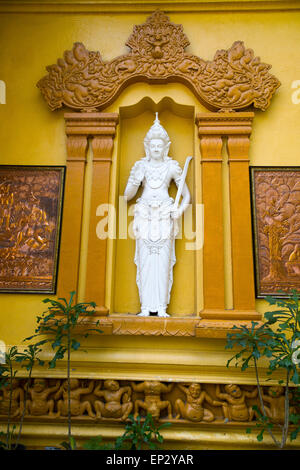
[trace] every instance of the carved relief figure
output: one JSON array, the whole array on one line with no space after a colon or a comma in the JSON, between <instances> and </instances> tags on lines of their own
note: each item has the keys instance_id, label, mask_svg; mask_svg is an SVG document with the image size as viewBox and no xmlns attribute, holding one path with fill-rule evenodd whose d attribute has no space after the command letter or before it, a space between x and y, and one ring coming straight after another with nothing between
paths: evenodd
<instances>
[{"instance_id":1,"label":"carved relief figure","mask_svg":"<svg viewBox=\"0 0 300 470\"><path fill-rule=\"evenodd\" d=\"M95 381L91 380L88 387L80 387L79 379L70 379L71 411L71 416L82 416L86 411L89 417L93 418L96 416L92 410L91 402L87 401L80 402L81 395L90 394L93 390ZM55 397L56 400L62 396L64 399L59 400L57 404L58 416L68 416L68 381L64 380L60 388L56 394Z\"/></svg>"},{"instance_id":2,"label":"carved relief figure","mask_svg":"<svg viewBox=\"0 0 300 470\"><path fill-rule=\"evenodd\" d=\"M186 395L187 402L185 404L180 398L176 400L175 405L176 419L179 419L181 417L195 422L200 421L204 421L209 422L213 421L215 417L213 412L203 407L203 402L206 401L210 404L214 406L221 406L224 404L221 402L213 399L209 396L207 392L201 390L201 385L198 383L193 383L187 387L179 383L178 386Z\"/></svg>"},{"instance_id":3,"label":"carved relief figure","mask_svg":"<svg viewBox=\"0 0 300 470\"><path fill-rule=\"evenodd\" d=\"M265 412L272 422L278 424L283 424L285 417L285 398L284 393L285 389L281 386L272 386L268 388L267 394L263 393L262 394L263 401L267 403L267 405L264 405ZM294 407L290 407L289 411L291 414L295 412Z\"/></svg>"},{"instance_id":4,"label":"carved relief figure","mask_svg":"<svg viewBox=\"0 0 300 470\"><path fill-rule=\"evenodd\" d=\"M9 382L0 389L0 415L8 415L10 409L11 416L12 418L20 416L22 414L24 406L24 393L23 389L19 385L19 381L16 379L12 379L11 386ZM10 399L10 392L12 397ZM12 394L11 392L12 387Z\"/></svg>"},{"instance_id":5,"label":"carved relief figure","mask_svg":"<svg viewBox=\"0 0 300 470\"><path fill-rule=\"evenodd\" d=\"M173 200L169 195L168 188L173 179L178 187L182 176L182 171L178 163L167 155L171 141L167 133L160 123L156 114L155 122L148 132L144 141L146 157L136 162L131 171L124 195L130 201L136 194L141 183L143 187L142 196L137 200L134 213L134 233L136 240L135 263L137 267L136 281L138 286L141 306L141 316L149 316L151 312L156 312L158 316L163 317L170 316L165 312L170 301L170 295L173 282L173 267L176 261L175 252L175 238L178 229L176 221L187 207L190 201L190 194L185 182L182 188L183 199L178 209Z\"/></svg>"},{"instance_id":6,"label":"carved relief figure","mask_svg":"<svg viewBox=\"0 0 300 470\"><path fill-rule=\"evenodd\" d=\"M292 252L289 257L288 261L286 262L286 266L288 273L294 275L294 274L299 275L300 273L300 245L296 244L293 251Z\"/></svg>"},{"instance_id":7,"label":"carved relief figure","mask_svg":"<svg viewBox=\"0 0 300 470\"><path fill-rule=\"evenodd\" d=\"M97 400L94 404L96 412L96 416L99 418L103 417L106 418L117 418L121 420L125 421L132 410L133 406L132 402L130 399L132 391L130 386L120 387L119 382L115 380L106 380L104 383L104 390L101 390L101 382L95 389L93 394L100 398L104 397L105 403L101 401ZM123 402L121 405L121 398L123 398Z\"/></svg>"},{"instance_id":8,"label":"carved relief figure","mask_svg":"<svg viewBox=\"0 0 300 470\"><path fill-rule=\"evenodd\" d=\"M252 392L244 391L237 385L233 384L229 384L224 386L226 393L221 393L220 389L220 385L216 385L216 396L221 400L226 400L222 404L223 411L225 420L234 421L252 421L254 414L254 410L252 410L252 406L248 406L246 402L246 398L252 398L256 397L258 392L256 387Z\"/></svg>"},{"instance_id":9,"label":"carved relief figure","mask_svg":"<svg viewBox=\"0 0 300 470\"><path fill-rule=\"evenodd\" d=\"M60 386L60 381L58 380L55 386L51 387L47 387L47 380L42 378L35 378L32 387L28 387L28 392L31 396L31 400L28 400L26 404L26 409L29 415L36 416L47 415L51 417L55 417L57 413L54 413L54 399L48 399L48 396L52 393L56 392Z\"/></svg>"},{"instance_id":10,"label":"carved relief figure","mask_svg":"<svg viewBox=\"0 0 300 470\"><path fill-rule=\"evenodd\" d=\"M140 408L144 409L148 414L149 412L156 421L160 418L160 414L162 410L167 409L169 419L173 418L172 417L172 409L171 404L169 400L161 400L161 394L170 392L174 388L174 383L166 385L160 382L156 381L145 381L139 384L131 383L132 389L136 392L143 392L145 396L144 401L137 399L135 401L134 416L137 417L139 413Z\"/></svg>"}]
</instances>

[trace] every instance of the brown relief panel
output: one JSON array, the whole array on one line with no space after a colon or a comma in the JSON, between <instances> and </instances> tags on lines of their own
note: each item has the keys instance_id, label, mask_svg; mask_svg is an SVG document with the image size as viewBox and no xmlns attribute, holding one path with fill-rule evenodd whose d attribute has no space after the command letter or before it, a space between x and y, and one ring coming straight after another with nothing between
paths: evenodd
<instances>
[{"instance_id":1,"label":"brown relief panel","mask_svg":"<svg viewBox=\"0 0 300 470\"><path fill-rule=\"evenodd\" d=\"M156 380L136 381L123 381L111 379L104 380L82 379L72 378L70 383L71 389L71 411L72 421L85 422L117 421L121 422L126 421L130 413L136 417L140 415L143 419L149 412L156 421L170 421L176 423L184 422L197 423L255 423L258 417L253 405L261 410L257 387L250 385L240 385L232 383L225 384L179 383L173 382L167 383ZM3 387L0 392L0 421L5 421L10 406L12 420L17 419L21 416L25 406L25 421L52 421L59 422L67 420L68 412L67 379L50 379L41 377L32 379L26 395L27 380L23 379L13 379L11 401L10 405L10 384ZM285 412L284 403L284 387L274 385L262 387L262 398L266 414L274 424L283 424ZM297 405L291 396L291 413L298 412Z\"/></svg>"},{"instance_id":2,"label":"brown relief panel","mask_svg":"<svg viewBox=\"0 0 300 470\"><path fill-rule=\"evenodd\" d=\"M0 172L0 292L40 292L55 293L61 213L64 176L64 167L42 167L2 166Z\"/></svg>"},{"instance_id":3,"label":"brown relief panel","mask_svg":"<svg viewBox=\"0 0 300 470\"><path fill-rule=\"evenodd\" d=\"M251 173L252 177L253 221L255 240L256 282L257 296L261 297L268 294L276 294L276 296L284 296L293 289L300 290L300 170L296 168L285 168L252 168Z\"/></svg>"}]
</instances>

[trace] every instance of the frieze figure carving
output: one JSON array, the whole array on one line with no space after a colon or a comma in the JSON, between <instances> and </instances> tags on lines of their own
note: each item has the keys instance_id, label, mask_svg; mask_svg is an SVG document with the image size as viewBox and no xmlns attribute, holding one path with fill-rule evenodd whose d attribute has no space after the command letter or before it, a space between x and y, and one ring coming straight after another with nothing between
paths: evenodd
<instances>
[{"instance_id":1,"label":"frieze figure carving","mask_svg":"<svg viewBox=\"0 0 300 470\"><path fill-rule=\"evenodd\" d=\"M218 50L212 61L207 61L186 52L189 41L183 31L182 25L173 24L162 11L157 10L141 25L134 26L133 31L126 44L130 49L129 53L118 57L109 62L104 61L99 52L88 51L82 43L76 42L71 51L66 51L56 64L46 67L48 74L40 80L37 84L51 110L66 106L73 109L84 111L93 111L102 109L110 104L128 84L139 81L158 83L166 83L176 80L187 85L208 109L230 111L246 108L253 104L257 108L264 110L269 106L272 96L281 83L269 71L271 66L261 62L260 58L255 56L252 49L246 49L242 41L235 41L228 50Z\"/></svg>"},{"instance_id":2,"label":"frieze figure carving","mask_svg":"<svg viewBox=\"0 0 300 470\"><path fill-rule=\"evenodd\" d=\"M135 417L150 413L156 421L167 419L179 424L182 419L187 420L196 425L214 422L233 422L247 423L257 419L257 414L252 408L254 403L261 409L261 405L257 397L258 391L256 386L252 388L235 384L224 385L224 392L219 384L215 384L215 392L207 388L207 384L194 383L184 384L174 382L167 384L154 380L147 380L139 383L109 379L103 381L99 380L95 387L95 381L91 379L84 380L85 386L77 379L71 379L71 410L72 420L104 421L108 419L123 423L133 411ZM24 408L24 398L27 387L28 398L26 402L26 408L25 419L44 421L59 419L67 419L67 380L39 378L35 378L32 385L28 387L26 380L14 378L12 384L11 418L15 422L22 415ZM281 425L284 421L285 395L284 387L274 385L263 387L262 394L265 412L272 423ZM0 422L7 420L9 406L10 384L0 389ZM291 400L290 413L297 413L297 401L293 402L293 394L291 388L290 393ZM186 400L178 397L178 389L184 393ZM210 407L218 407L220 412L216 410ZM205 402L210 405L209 409L205 406ZM166 398L161 396L167 394Z\"/></svg>"},{"instance_id":3,"label":"frieze figure carving","mask_svg":"<svg viewBox=\"0 0 300 470\"><path fill-rule=\"evenodd\" d=\"M120 420L125 421L132 410L133 406L131 399L132 390L130 386L120 387L119 382L115 380L106 380L103 385L105 389L101 390L101 383L97 385L94 391L94 395L100 398L104 398L105 403L99 400L95 401L94 405L96 413L97 418L112 418ZM124 401L121 403L121 399Z\"/></svg>"},{"instance_id":4,"label":"frieze figure carving","mask_svg":"<svg viewBox=\"0 0 300 470\"><path fill-rule=\"evenodd\" d=\"M51 417L55 417L54 407L55 403L53 398L48 399L49 395L50 395L58 390L60 386L60 381L58 380L55 386L51 387L47 387L47 380L42 378L35 378L33 382L33 386L28 388L28 392L31 398L26 403L26 410L28 414L32 416L36 416L47 415Z\"/></svg>"},{"instance_id":5,"label":"frieze figure carving","mask_svg":"<svg viewBox=\"0 0 300 470\"><path fill-rule=\"evenodd\" d=\"M216 396L221 400L225 400L222 405L225 421L252 421L254 417L254 411L251 406L248 406L246 402L246 398L253 398L257 396L258 392L257 388L254 388L252 392L249 392L241 389L238 385L234 384L229 384L224 387L226 393L221 393L220 389L220 385L216 385Z\"/></svg>"},{"instance_id":6,"label":"frieze figure carving","mask_svg":"<svg viewBox=\"0 0 300 470\"><path fill-rule=\"evenodd\" d=\"M170 400L161 400L161 394L171 392L175 384L173 383L166 385L158 381L145 381L139 384L131 383L132 389L136 392L143 392L145 397L144 401L136 398L134 406L134 416L137 417L141 408L152 415L153 419L158 420L160 419L160 415L162 410L167 409L168 417L170 419L172 419L172 408Z\"/></svg>"},{"instance_id":7,"label":"frieze figure carving","mask_svg":"<svg viewBox=\"0 0 300 470\"><path fill-rule=\"evenodd\" d=\"M78 379L70 379L71 411L71 416L83 416L86 411L90 418L95 418L90 401L86 400L81 402L80 400L80 396L92 393L94 386L94 382L92 379L87 387L81 387ZM58 401L57 406L58 416L68 416L68 381L64 380L60 388L56 394L55 397L56 400L62 396L63 398Z\"/></svg>"},{"instance_id":8,"label":"frieze figure carving","mask_svg":"<svg viewBox=\"0 0 300 470\"><path fill-rule=\"evenodd\" d=\"M285 417L285 391L284 387L280 386L272 386L267 388L267 394L263 392L262 395L263 400L268 405L264 404L264 409L266 414L274 424L283 424ZM290 406L289 413L293 414L295 411L294 407Z\"/></svg>"},{"instance_id":9,"label":"frieze figure carving","mask_svg":"<svg viewBox=\"0 0 300 470\"><path fill-rule=\"evenodd\" d=\"M8 415L10 409L11 418L19 417L22 413L24 408L24 391L19 382L18 379L13 378L10 383L10 379L5 385L3 385L0 390L0 415Z\"/></svg>"},{"instance_id":10,"label":"frieze figure carving","mask_svg":"<svg viewBox=\"0 0 300 470\"><path fill-rule=\"evenodd\" d=\"M178 398L175 403L175 412L177 413L176 418L177 420L181 417L188 420L196 422L202 421L209 422L213 421L215 417L214 413L210 410L203 407L203 403L206 402L213 406L221 406L224 404L217 400L213 400L210 396L206 391L201 390L201 384L197 383L191 383L188 387L178 383L178 388L184 392L187 400L185 404L182 399Z\"/></svg>"}]
</instances>

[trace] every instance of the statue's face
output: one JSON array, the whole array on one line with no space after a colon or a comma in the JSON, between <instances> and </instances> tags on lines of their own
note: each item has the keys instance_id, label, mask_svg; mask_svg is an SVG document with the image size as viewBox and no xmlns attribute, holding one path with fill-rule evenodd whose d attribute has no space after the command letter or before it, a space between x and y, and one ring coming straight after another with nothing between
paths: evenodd
<instances>
[{"instance_id":1,"label":"statue's face","mask_svg":"<svg viewBox=\"0 0 300 470\"><path fill-rule=\"evenodd\" d=\"M238 385L228 385L230 386L225 386L225 390L233 397L239 398L240 396L241 398L241 390Z\"/></svg>"},{"instance_id":2,"label":"statue's face","mask_svg":"<svg viewBox=\"0 0 300 470\"><path fill-rule=\"evenodd\" d=\"M41 392L46 388L46 384L45 380L41 379L35 379L33 387L35 392Z\"/></svg>"},{"instance_id":3,"label":"statue's face","mask_svg":"<svg viewBox=\"0 0 300 470\"><path fill-rule=\"evenodd\" d=\"M117 391L119 389L119 385L117 381L116 381L110 380L112 381L107 381L106 386L107 389L111 391Z\"/></svg>"},{"instance_id":4,"label":"statue's face","mask_svg":"<svg viewBox=\"0 0 300 470\"><path fill-rule=\"evenodd\" d=\"M201 388L200 384L192 384L189 389L190 389L190 393L192 397L193 398L197 398L199 397L201 392Z\"/></svg>"},{"instance_id":5,"label":"statue's face","mask_svg":"<svg viewBox=\"0 0 300 470\"><path fill-rule=\"evenodd\" d=\"M149 144L149 151L151 159L157 160L161 160L163 158L164 150L165 145L162 139L152 139Z\"/></svg>"},{"instance_id":6,"label":"statue's face","mask_svg":"<svg viewBox=\"0 0 300 470\"><path fill-rule=\"evenodd\" d=\"M283 387L279 386L274 386L269 388L269 395L272 397L279 397L282 393L283 395L284 390Z\"/></svg>"}]
</instances>

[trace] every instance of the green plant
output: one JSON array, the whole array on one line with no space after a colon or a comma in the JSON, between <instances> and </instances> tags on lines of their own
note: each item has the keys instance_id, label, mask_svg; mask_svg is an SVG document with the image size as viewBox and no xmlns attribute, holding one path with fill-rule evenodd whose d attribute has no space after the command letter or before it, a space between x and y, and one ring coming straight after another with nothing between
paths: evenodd
<instances>
[{"instance_id":1,"label":"green plant","mask_svg":"<svg viewBox=\"0 0 300 470\"><path fill-rule=\"evenodd\" d=\"M297 413L290 413L291 400L296 407L299 402L296 391L289 388L290 383L299 386L298 366L294 358L296 341L300 339L300 320L299 297L296 291L292 291L288 299L278 299L271 296L266 298L270 305L281 307L272 311L265 312L266 323L258 327L258 322L253 322L250 328L244 325L232 328L236 331L227 334L227 340L226 349L231 349L235 346L241 349L227 363L227 368L234 359L236 366L240 364L243 371L247 369L252 360L254 364L260 407L253 407L257 418L256 424L260 429L257 439L261 441L266 430L269 434L278 448L283 448L287 441L290 423L298 424L300 417ZM268 359L268 376L278 370L285 374L284 380L278 381L279 385L284 385L285 389L284 398L284 422L280 424L274 422L267 414L264 403L262 389L259 376L258 361L262 356ZM281 438L279 441L273 432L276 424L281 430ZM290 436L291 440L295 439L300 430L300 426L293 430ZM247 432L252 431L248 428Z\"/></svg>"},{"instance_id":2,"label":"green plant","mask_svg":"<svg viewBox=\"0 0 300 470\"><path fill-rule=\"evenodd\" d=\"M74 301L75 295L75 291L71 292L69 302L64 298L59 298L58 300L54 300L47 298L43 300L43 303L50 304L48 308L42 315L37 317L37 321L38 325L33 336L26 339L28 340L40 336L45 337L43 343L50 343L52 348L55 352L53 357L49 362L49 368L55 368L57 360L63 360L67 354L67 385L68 407L68 442L62 443L62 446L70 450L76 450L76 442L71 431L71 389L70 385L71 371L71 355L72 351L78 351L81 346L79 339L88 337L90 331L94 331L98 333L103 333L99 328L88 328L89 324L86 320L94 315L96 303L92 302L87 302L77 303ZM100 323L97 321L95 327Z\"/></svg>"},{"instance_id":3,"label":"green plant","mask_svg":"<svg viewBox=\"0 0 300 470\"><path fill-rule=\"evenodd\" d=\"M164 423L159 426L157 424L153 419L152 414L148 414L142 422L141 416L139 416L135 419L134 415L129 415L130 422L126 424L124 434L116 439L115 450L122 450L126 449L135 450L141 450L143 446L143 448L148 448L151 450L158 449L155 439L159 444L163 443L163 437L160 433L160 430L167 427L171 425L171 423Z\"/></svg>"},{"instance_id":4,"label":"green plant","mask_svg":"<svg viewBox=\"0 0 300 470\"><path fill-rule=\"evenodd\" d=\"M83 447L84 450L114 450L114 445L109 443L103 443L102 436L99 436L91 438L89 440L84 443L82 447Z\"/></svg>"}]
</instances>

